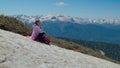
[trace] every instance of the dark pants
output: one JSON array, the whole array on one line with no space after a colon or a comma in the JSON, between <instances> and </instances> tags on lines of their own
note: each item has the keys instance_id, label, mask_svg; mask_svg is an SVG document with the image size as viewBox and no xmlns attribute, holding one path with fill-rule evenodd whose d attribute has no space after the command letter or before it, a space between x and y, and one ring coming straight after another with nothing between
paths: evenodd
<instances>
[{"instance_id":1,"label":"dark pants","mask_svg":"<svg viewBox=\"0 0 120 68\"><path fill-rule=\"evenodd\" d=\"M46 33L39 33L38 37L37 35L36 41L38 41L46 44L50 44L50 38L49 40L46 36Z\"/></svg>"},{"instance_id":2,"label":"dark pants","mask_svg":"<svg viewBox=\"0 0 120 68\"><path fill-rule=\"evenodd\" d=\"M44 40L45 38L45 33L39 33L38 38L38 40Z\"/></svg>"}]
</instances>

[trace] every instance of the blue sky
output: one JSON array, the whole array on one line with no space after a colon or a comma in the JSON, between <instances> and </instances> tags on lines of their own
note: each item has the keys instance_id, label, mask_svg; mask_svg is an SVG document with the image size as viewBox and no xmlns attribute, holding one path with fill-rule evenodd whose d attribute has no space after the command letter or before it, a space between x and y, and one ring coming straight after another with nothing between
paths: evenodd
<instances>
[{"instance_id":1,"label":"blue sky","mask_svg":"<svg viewBox=\"0 0 120 68\"><path fill-rule=\"evenodd\" d=\"M63 14L68 15L74 17L91 18L102 18L109 19L113 18L111 19L115 18L114 19L116 18L120 18L120 0L0 0L0 14L9 15L23 14L28 15L39 15L56 14Z\"/></svg>"}]
</instances>

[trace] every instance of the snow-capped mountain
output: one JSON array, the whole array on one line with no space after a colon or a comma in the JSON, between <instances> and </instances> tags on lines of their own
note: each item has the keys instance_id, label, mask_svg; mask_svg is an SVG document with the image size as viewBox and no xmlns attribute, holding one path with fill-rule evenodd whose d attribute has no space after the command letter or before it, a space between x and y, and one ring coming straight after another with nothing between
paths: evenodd
<instances>
[{"instance_id":1,"label":"snow-capped mountain","mask_svg":"<svg viewBox=\"0 0 120 68\"><path fill-rule=\"evenodd\" d=\"M33 41L25 37L18 34L13 33L8 31L5 31L0 29L0 68L120 68L120 65L118 64L112 63L112 62L101 59L91 56L69 50L64 49L53 45L49 46L38 42Z\"/></svg>"},{"instance_id":2,"label":"snow-capped mountain","mask_svg":"<svg viewBox=\"0 0 120 68\"><path fill-rule=\"evenodd\" d=\"M26 22L26 21L30 23L35 21L36 20L47 21L58 22L56 21L63 22L69 22L81 24L93 24L91 23L95 24L93 23L100 24L120 24L120 19L94 19L84 18L72 17L65 15L60 14L56 15L46 15L34 16L20 15L16 15L12 16L24 22Z\"/></svg>"},{"instance_id":3,"label":"snow-capped mountain","mask_svg":"<svg viewBox=\"0 0 120 68\"><path fill-rule=\"evenodd\" d=\"M48 34L55 37L61 37L73 39L78 40L82 40L97 41L102 42L119 43L120 45L120 19L113 19L109 20L105 19L89 19L74 17L72 17L64 15L48 15L34 16L18 15L16 15L12 16L22 21L26 24L30 26L32 26L34 24L35 20L41 20L43 24L43 27L44 29L47 33Z\"/></svg>"}]
</instances>

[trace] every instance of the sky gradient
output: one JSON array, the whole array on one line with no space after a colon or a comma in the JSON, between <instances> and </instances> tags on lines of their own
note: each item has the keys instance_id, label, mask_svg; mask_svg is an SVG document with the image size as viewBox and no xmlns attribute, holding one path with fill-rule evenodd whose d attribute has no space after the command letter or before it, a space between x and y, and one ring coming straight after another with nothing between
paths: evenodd
<instances>
[{"instance_id":1,"label":"sky gradient","mask_svg":"<svg viewBox=\"0 0 120 68\"><path fill-rule=\"evenodd\" d=\"M120 20L120 0L0 0L0 14L9 15L23 14L28 15L39 15L56 14L63 14L68 15L74 17L91 18L99 18L110 19L114 19L119 18Z\"/></svg>"}]
</instances>

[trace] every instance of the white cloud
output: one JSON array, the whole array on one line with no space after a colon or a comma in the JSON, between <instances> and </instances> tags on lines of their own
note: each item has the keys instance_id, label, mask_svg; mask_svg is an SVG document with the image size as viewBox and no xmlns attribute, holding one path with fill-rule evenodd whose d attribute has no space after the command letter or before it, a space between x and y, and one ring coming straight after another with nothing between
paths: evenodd
<instances>
[{"instance_id":1,"label":"white cloud","mask_svg":"<svg viewBox=\"0 0 120 68\"><path fill-rule=\"evenodd\" d=\"M63 2L59 2L54 5L59 6L64 6L62 7L67 6L68 6L70 5Z\"/></svg>"}]
</instances>

